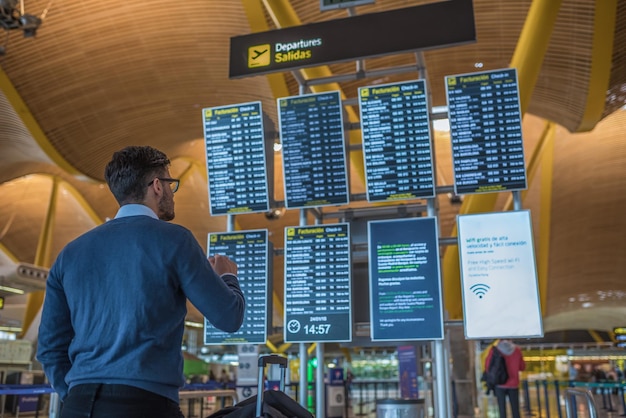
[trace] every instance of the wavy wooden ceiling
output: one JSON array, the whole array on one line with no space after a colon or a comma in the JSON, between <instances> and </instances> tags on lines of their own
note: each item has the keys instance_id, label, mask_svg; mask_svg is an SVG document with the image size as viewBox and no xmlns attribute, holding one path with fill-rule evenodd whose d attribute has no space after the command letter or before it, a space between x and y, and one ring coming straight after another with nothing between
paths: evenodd
<instances>
[{"instance_id":1,"label":"wavy wooden ceiling","mask_svg":"<svg viewBox=\"0 0 626 418\"><path fill-rule=\"evenodd\" d=\"M229 37L251 32L243 4L262 0L223 1L191 0L174 4L164 1L140 2L84 0L66 3L53 3L35 38L24 38L19 30L8 33L5 56L0 58L0 179L0 244L14 259L33 263L54 180L60 185L59 218L54 227L52 258L70 239L93 226L92 214L102 220L115 214L116 205L102 181L104 166L114 151L126 145L152 145L166 152L174 161L172 173L185 179L177 196L177 221L191 229L204 247L207 232L225 230L225 218L208 216L201 108L261 100L265 111L276 121L275 98L265 76L228 80ZM524 127L527 156L531 153L546 119L559 124L555 147L547 329L579 328L580 313L591 322L584 326L604 330L623 317L626 263L626 226L623 215L626 185L626 152L622 133L626 125L623 108L626 98L626 2L618 0L609 80L601 115L604 119L589 133L576 133L585 117L594 60L595 0L564 0L529 105ZM481 70L504 68L510 63L532 1L528 0L474 0L477 43L424 52L432 105L445 105L444 76ZM239 217L241 228L268 228L277 248L282 246L282 227L299 223L297 210L276 221L268 222L262 214ZM345 11L320 12L317 0L293 0L290 4L303 24L347 16ZM447 136L436 139L439 184L450 184L452 177ZM355 97L357 87L418 77L416 73L339 83L347 97ZM365 69L415 64L414 53L364 60ZM458 208L443 195L438 198L443 237L451 232ZM429 1L380 0L375 4L355 8L357 14L412 6ZM530 188L525 204L539 218L537 183ZM50 4L49 0L25 0L26 12L37 14ZM334 75L354 72L354 62L329 65ZM289 95L298 95L298 84L290 74L284 74ZM282 295L282 269L277 269L274 288ZM266 5L281 7L282 0L263 0ZM594 308L610 311L609 315L590 315ZM356 176L353 191L364 188ZM595 304L583 306L587 294ZM282 181L277 181L278 200L282 191ZM271 29L274 24L268 14L264 18ZM23 107L16 103L16 97L23 100Z\"/></svg>"}]
</instances>

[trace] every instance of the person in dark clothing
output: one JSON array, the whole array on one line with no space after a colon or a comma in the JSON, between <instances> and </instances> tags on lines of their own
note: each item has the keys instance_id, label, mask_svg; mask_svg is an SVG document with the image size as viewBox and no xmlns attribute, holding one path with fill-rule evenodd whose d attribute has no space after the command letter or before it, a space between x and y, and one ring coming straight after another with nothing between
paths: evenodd
<instances>
[{"instance_id":1,"label":"person in dark clothing","mask_svg":"<svg viewBox=\"0 0 626 418\"><path fill-rule=\"evenodd\" d=\"M507 418L506 399L508 397L511 408L513 418L520 418L519 395L519 372L525 370L525 363L520 348L513 343L510 339L501 339L494 347L503 355L505 360L508 378L504 384L496 385L495 392L498 404L500 418ZM485 362L485 370L488 370L493 352L490 350Z\"/></svg>"},{"instance_id":2,"label":"person in dark clothing","mask_svg":"<svg viewBox=\"0 0 626 418\"><path fill-rule=\"evenodd\" d=\"M131 146L115 153L106 167L105 178L120 207L115 218L80 236L63 249L50 269L39 330L37 357L53 387L62 399L61 418L90 417L181 417L178 389L184 384L182 342L188 300L216 327L227 332L237 331L243 322L245 302L237 277L237 265L226 256L216 255L208 259L192 233L184 227L166 222L174 219L174 196L180 181L170 177L168 159L164 153L151 147Z\"/></svg>"}]
</instances>

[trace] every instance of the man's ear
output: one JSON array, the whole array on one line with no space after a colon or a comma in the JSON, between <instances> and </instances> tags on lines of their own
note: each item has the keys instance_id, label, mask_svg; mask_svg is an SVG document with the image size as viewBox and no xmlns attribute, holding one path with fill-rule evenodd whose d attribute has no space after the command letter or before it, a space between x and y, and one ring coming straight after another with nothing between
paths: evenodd
<instances>
[{"instance_id":1,"label":"man's ear","mask_svg":"<svg viewBox=\"0 0 626 418\"><path fill-rule=\"evenodd\" d=\"M155 178L152 185L153 191L156 195L156 196L160 198L164 193L164 188L163 190L164 185L162 181L157 178Z\"/></svg>"},{"instance_id":2,"label":"man's ear","mask_svg":"<svg viewBox=\"0 0 626 418\"><path fill-rule=\"evenodd\" d=\"M154 208L156 204L161 198L164 192L163 188L163 184L159 179L155 178L148 188L147 188L143 203L147 206Z\"/></svg>"}]
</instances>

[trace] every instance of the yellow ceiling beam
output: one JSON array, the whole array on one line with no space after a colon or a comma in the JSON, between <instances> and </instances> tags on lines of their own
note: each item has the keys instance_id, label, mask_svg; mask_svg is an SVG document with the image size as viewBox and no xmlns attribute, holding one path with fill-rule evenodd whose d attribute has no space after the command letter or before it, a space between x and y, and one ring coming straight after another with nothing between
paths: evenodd
<instances>
[{"instance_id":1,"label":"yellow ceiling beam","mask_svg":"<svg viewBox=\"0 0 626 418\"><path fill-rule=\"evenodd\" d=\"M282 301L275 291L273 294L273 304L274 310L278 310L278 312L283 312L283 306Z\"/></svg>"},{"instance_id":2,"label":"yellow ceiling beam","mask_svg":"<svg viewBox=\"0 0 626 418\"><path fill-rule=\"evenodd\" d=\"M525 114L543 63L544 57L549 45L550 38L563 0L534 0L529 9L527 17L511 61L510 66L517 69L518 77L521 112Z\"/></svg>"},{"instance_id":3,"label":"yellow ceiling beam","mask_svg":"<svg viewBox=\"0 0 626 418\"><path fill-rule=\"evenodd\" d=\"M283 343L278 347L278 351L280 354L284 354L288 348L290 348L292 345L292 343Z\"/></svg>"},{"instance_id":4,"label":"yellow ceiling beam","mask_svg":"<svg viewBox=\"0 0 626 418\"><path fill-rule=\"evenodd\" d=\"M55 215L56 217L57 200L59 188L59 179L56 177L52 177L52 189L50 195L46 216L40 233L34 263L35 265L43 267L50 267L51 261L51 250ZM22 324L22 336L28 333L31 327L38 327L39 325L36 319L44 301L45 291L36 291L28 294L24 317Z\"/></svg>"},{"instance_id":5,"label":"yellow ceiling beam","mask_svg":"<svg viewBox=\"0 0 626 418\"><path fill-rule=\"evenodd\" d=\"M85 212L94 223L96 226L103 223L103 221L90 204L87 202L82 194L68 182L63 181L62 183L64 187L74 198L79 205Z\"/></svg>"},{"instance_id":6,"label":"yellow ceiling beam","mask_svg":"<svg viewBox=\"0 0 626 418\"><path fill-rule=\"evenodd\" d=\"M613 52L618 0L599 0L594 2L595 7L591 67L590 75L587 90L587 100L584 114L578 127L576 132L582 132L591 131L601 119L606 105L606 94L610 85L610 78Z\"/></svg>"},{"instance_id":7,"label":"yellow ceiling beam","mask_svg":"<svg viewBox=\"0 0 626 418\"><path fill-rule=\"evenodd\" d=\"M51 143L41 128L33 115L3 69L0 66L0 88L20 119L35 141L47 156L57 165L69 174L87 180L93 180L82 173L67 161L56 149Z\"/></svg>"},{"instance_id":8,"label":"yellow ceiling beam","mask_svg":"<svg viewBox=\"0 0 626 418\"><path fill-rule=\"evenodd\" d=\"M543 61L561 4L562 0L534 0L531 5L523 28L511 61L510 67L517 68L521 111L524 115L528 105ZM463 318L462 307L462 298L460 286L460 270L458 246L448 246L445 251L442 264L442 271L444 295L444 305L450 319L459 319ZM493 211L498 197L497 193L468 195L464 200L459 212L460 215ZM452 233L453 237L457 235L457 228L455 224Z\"/></svg>"},{"instance_id":9,"label":"yellow ceiling beam","mask_svg":"<svg viewBox=\"0 0 626 418\"><path fill-rule=\"evenodd\" d=\"M266 340L266 346L270 349L271 353L278 353L278 349L270 340Z\"/></svg>"},{"instance_id":10,"label":"yellow ceiling beam","mask_svg":"<svg viewBox=\"0 0 626 418\"><path fill-rule=\"evenodd\" d=\"M44 267L50 267L51 263L51 246L54 228L58 198L60 179L54 175L51 179L52 181L52 185L48 207L46 215L40 234L37 247L34 263L36 265Z\"/></svg>"},{"instance_id":11,"label":"yellow ceiling beam","mask_svg":"<svg viewBox=\"0 0 626 418\"><path fill-rule=\"evenodd\" d=\"M15 256L5 245L0 242L0 252L2 253L14 263L19 263L19 260Z\"/></svg>"},{"instance_id":12,"label":"yellow ceiling beam","mask_svg":"<svg viewBox=\"0 0 626 418\"><path fill-rule=\"evenodd\" d=\"M597 331L591 329L587 330L587 331L596 343L602 343L606 342L604 340Z\"/></svg>"}]
</instances>

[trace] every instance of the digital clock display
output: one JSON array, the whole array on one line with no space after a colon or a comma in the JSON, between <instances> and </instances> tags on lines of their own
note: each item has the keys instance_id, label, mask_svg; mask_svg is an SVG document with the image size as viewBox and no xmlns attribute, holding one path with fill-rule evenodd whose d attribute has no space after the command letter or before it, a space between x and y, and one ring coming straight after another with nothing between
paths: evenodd
<instances>
[{"instance_id":1,"label":"digital clock display","mask_svg":"<svg viewBox=\"0 0 626 418\"><path fill-rule=\"evenodd\" d=\"M351 269L349 224L326 224L305 227L288 227L285 231L285 323L284 338L285 342L351 341Z\"/></svg>"},{"instance_id":2,"label":"digital clock display","mask_svg":"<svg viewBox=\"0 0 626 418\"><path fill-rule=\"evenodd\" d=\"M305 334L310 335L326 335L330 334L331 324L309 324L311 325L304 326L304 330Z\"/></svg>"}]
</instances>

